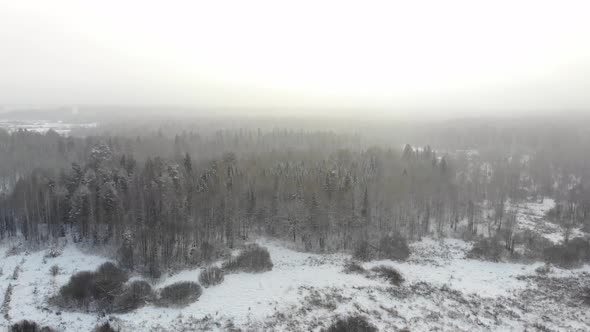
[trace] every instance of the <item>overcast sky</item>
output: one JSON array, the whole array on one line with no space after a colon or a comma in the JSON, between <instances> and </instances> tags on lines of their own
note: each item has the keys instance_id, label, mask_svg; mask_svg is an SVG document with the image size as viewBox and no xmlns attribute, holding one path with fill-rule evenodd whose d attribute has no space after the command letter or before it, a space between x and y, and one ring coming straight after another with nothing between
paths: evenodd
<instances>
[{"instance_id":1,"label":"overcast sky","mask_svg":"<svg viewBox=\"0 0 590 332\"><path fill-rule=\"evenodd\" d=\"M411 109L420 115L435 111L503 114L530 111L590 110L590 1L497 0L493 1L301 1L124 1L0 0L0 104L79 104L170 105L290 109L315 108L377 109L393 113Z\"/></svg>"}]
</instances>

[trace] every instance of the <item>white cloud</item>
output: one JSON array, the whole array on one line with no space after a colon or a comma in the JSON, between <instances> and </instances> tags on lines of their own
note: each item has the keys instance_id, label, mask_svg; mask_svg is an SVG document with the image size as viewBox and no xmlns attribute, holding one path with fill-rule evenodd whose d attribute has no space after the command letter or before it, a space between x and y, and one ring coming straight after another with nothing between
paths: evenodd
<instances>
[{"instance_id":1,"label":"white cloud","mask_svg":"<svg viewBox=\"0 0 590 332\"><path fill-rule=\"evenodd\" d=\"M40 1L21 0L0 3L0 44L0 103L70 103L177 104L260 107L273 106L435 108L494 108L507 109L581 107L590 107L587 75L575 75L581 71L587 73L590 63L590 24L586 17L590 7L586 1L354 1L98 1Z\"/></svg>"}]
</instances>

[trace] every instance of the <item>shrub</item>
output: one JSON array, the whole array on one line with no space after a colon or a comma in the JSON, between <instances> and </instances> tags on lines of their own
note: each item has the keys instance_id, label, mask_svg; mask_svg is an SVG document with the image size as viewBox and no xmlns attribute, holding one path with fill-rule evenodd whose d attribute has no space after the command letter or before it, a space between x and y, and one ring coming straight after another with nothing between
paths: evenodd
<instances>
[{"instance_id":1,"label":"shrub","mask_svg":"<svg viewBox=\"0 0 590 332\"><path fill-rule=\"evenodd\" d=\"M551 264L547 263L545 265L539 266L539 267L535 269L536 273L540 274L541 275L546 275L551 272L552 272L552 269Z\"/></svg>"},{"instance_id":2,"label":"shrub","mask_svg":"<svg viewBox=\"0 0 590 332\"><path fill-rule=\"evenodd\" d=\"M467 258L479 259L496 262L498 262L501 260L504 248L499 241L495 238L482 238L474 244L471 250L467 254Z\"/></svg>"},{"instance_id":3,"label":"shrub","mask_svg":"<svg viewBox=\"0 0 590 332\"><path fill-rule=\"evenodd\" d=\"M121 329L116 329L111 326L109 322L105 322L104 324L100 324L95 327L93 331L94 332L119 332L120 330Z\"/></svg>"},{"instance_id":4,"label":"shrub","mask_svg":"<svg viewBox=\"0 0 590 332\"><path fill-rule=\"evenodd\" d=\"M44 258L54 258L59 257L62 253L61 249L57 247L51 247L51 248L47 250L44 256Z\"/></svg>"},{"instance_id":5,"label":"shrub","mask_svg":"<svg viewBox=\"0 0 590 332\"><path fill-rule=\"evenodd\" d=\"M199 277L199 282L205 287L207 287L219 284L224 281L224 275L223 270L215 266L205 268L200 274Z\"/></svg>"},{"instance_id":6,"label":"shrub","mask_svg":"<svg viewBox=\"0 0 590 332\"><path fill-rule=\"evenodd\" d=\"M160 293L160 297L158 303L163 306L181 306L189 304L196 301L202 293L202 289L197 283L185 281L172 284L163 288Z\"/></svg>"},{"instance_id":7,"label":"shrub","mask_svg":"<svg viewBox=\"0 0 590 332\"><path fill-rule=\"evenodd\" d=\"M9 319L10 303L12 299L12 295L14 287L15 286L11 283L10 282L4 294L4 298L1 306L0 307L2 313L4 318L7 320Z\"/></svg>"},{"instance_id":8,"label":"shrub","mask_svg":"<svg viewBox=\"0 0 590 332\"><path fill-rule=\"evenodd\" d=\"M81 304L88 305L94 302L99 309L105 309L109 310L115 298L116 294L120 294L124 284L128 279L127 274L110 262L102 265L98 268L96 272L84 271L78 273L72 276L69 282L60 289L60 296L65 301L64 305L68 305L72 301L79 305Z\"/></svg>"},{"instance_id":9,"label":"shrub","mask_svg":"<svg viewBox=\"0 0 590 332\"><path fill-rule=\"evenodd\" d=\"M35 322L33 321L23 320L10 326L10 332L55 332L55 330L49 327L41 327Z\"/></svg>"},{"instance_id":10,"label":"shrub","mask_svg":"<svg viewBox=\"0 0 590 332\"><path fill-rule=\"evenodd\" d=\"M571 250L577 253L578 253L579 259L584 262L590 262L590 241L582 238L574 238L567 243L566 246L571 248Z\"/></svg>"},{"instance_id":11,"label":"shrub","mask_svg":"<svg viewBox=\"0 0 590 332\"><path fill-rule=\"evenodd\" d=\"M60 270L59 266L57 265L53 265L50 269L50 274L55 277L56 276L59 274Z\"/></svg>"},{"instance_id":12,"label":"shrub","mask_svg":"<svg viewBox=\"0 0 590 332\"><path fill-rule=\"evenodd\" d=\"M395 285L399 285L404 282L404 279L400 272L395 269L396 268L385 266L380 266L372 268L374 269L371 270L376 273L379 277L387 279L389 282Z\"/></svg>"},{"instance_id":13,"label":"shrub","mask_svg":"<svg viewBox=\"0 0 590 332\"><path fill-rule=\"evenodd\" d=\"M362 274L366 273L366 271L359 263L355 261L350 260L345 263L343 272L351 274L350 273Z\"/></svg>"},{"instance_id":14,"label":"shrub","mask_svg":"<svg viewBox=\"0 0 590 332\"><path fill-rule=\"evenodd\" d=\"M576 238L563 245L557 245L547 248L543 251L543 256L546 262L552 263L561 267L570 268L578 266L584 262L590 261L590 244L588 241L581 238Z\"/></svg>"},{"instance_id":15,"label":"shrub","mask_svg":"<svg viewBox=\"0 0 590 332\"><path fill-rule=\"evenodd\" d=\"M92 284L94 277L94 273L89 271L82 271L71 276L69 282L60 289L60 293L61 297L65 300L72 300L78 302L79 304L86 303L90 299L91 295Z\"/></svg>"},{"instance_id":16,"label":"shrub","mask_svg":"<svg viewBox=\"0 0 590 332\"><path fill-rule=\"evenodd\" d=\"M543 256L546 262L551 263L564 268L572 268L578 266L580 262L578 254L574 251L570 250L571 248L561 245L557 245L552 247L546 248L543 252Z\"/></svg>"},{"instance_id":17,"label":"shrub","mask_svg":"<svg viewBox=\"0 0 590 332\"><path fill-rule=\"evenodd\" d=\"M267 249L254 244L244 249L237 257L229 259L223 266L224 269L230 271L234 271L238 270L246 272L262 272L271 270L273 266L269 253Z\"/></svg>"},{"instance_id":18,"label":"shrub","mask_svg":"<svg viewBox=\"0 0 590 332\"><path fill-rule=\"evenodd\" d=\"M132 311L154 300L155 298L154 293L150 284L142 280L135 280L125 287L123 293L119 295L114 299L113 308L113 312L124 313Z\"/></svg>"},{"instance_id":19,"label":"shrub","mask_svg":"<svg viewBox=\"0 0 590 332\"><path fill-rule=\"evenodd\" d=\"M581 298L582 296L583 303L590 306L590 287L586 287L582 292Z\"/></svg>"},{"instance_id":20,"label":"shrub","mask_svg":"<svg viewBox=\"0 0 590 332\"><path fill-rule=\"evenodd\" d=\"M554 245L551 241L539 234L531 231L526 231L523 236L523 242L525 246L525 256L534 259L543 259L543 252L546 248L551 247Z\"/></svg>"},{"instance_id":21,"label":"shrub","mask_svg":"<svg viewBox=\"0 0 590 332\"><path fill-rule=\"evenodd\" d=\"M94 275L93 295L97 298L112 297L121 290L124 284L128 279L127 273L110 262L108 262L101 265L97 270Z\"/></svg>"},{"instance_id":22,"label":"shrub","mask_svg":"<svg viewBox=\"0 0 590 332\"><path fill-rule=\"evenodd\" d=\"M380 258L385 259L389 259L394 260L403 261L407 260L410 254L410 249L405 238L397 233L387 235L381 238L379 244L379 254Z\"/></svg>"},{"instance_id":23,"label":"shrub","mask_svg":"<svg viewBox=\"0 0 590 332\"><path fill-rule=\"evenodd\" d=\"M369 261L373 259L375 255L374 256L374 251L370 244L366 241L360 241L362 242L358 243L354 250L353 254L353 258L357 260L364 261Z\"/></svg>"},{"instance_id":24,"label":"shrub","mask_svg":"<svg viewBox=\"0 0 590 332\"><path fill-rule=\"evenodd\" d=\"M364 317L358 316L350 316L352 317L343 318L339 319L330 326L325 332L376 332L377 328L373 325L368 322Z\"/></svg>"}]
</instances>

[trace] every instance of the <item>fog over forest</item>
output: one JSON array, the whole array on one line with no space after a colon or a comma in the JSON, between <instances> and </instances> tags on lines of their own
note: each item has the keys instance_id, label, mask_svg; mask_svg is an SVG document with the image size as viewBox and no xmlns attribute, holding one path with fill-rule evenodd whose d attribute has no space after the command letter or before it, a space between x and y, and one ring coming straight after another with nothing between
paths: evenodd
<instances>
[{"instance_id":1,"label":"fog over forest","mask_svg":"<svg viewBox=\"0 0 590 332\"><path fill-rule=\"evenodd\" d=\"M23 0L0 4L0 332L83 331L320 331L333 332L418 331L589 331L590 325L590 57L588 6L585 1L421 1L231 2L154 1L96 2Z\"/></svg>"}]
</instances>

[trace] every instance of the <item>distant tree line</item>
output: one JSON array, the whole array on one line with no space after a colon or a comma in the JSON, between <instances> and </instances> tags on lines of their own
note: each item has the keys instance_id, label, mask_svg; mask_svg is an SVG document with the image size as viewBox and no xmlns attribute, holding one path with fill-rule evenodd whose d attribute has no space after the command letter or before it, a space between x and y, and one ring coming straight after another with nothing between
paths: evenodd
<instances>
[{"instance_id":1,"label":"distant tree line","mask_svg":"<svg viewBox=\"0 0 590 332\"><path fill-rule=\"evenodd\" d=\"M72 236L75 241L117 247L122 265L156 274L163 269L180 265L200 263L221 248L233 248L238 243L260 234L288 240L308 251L327 252L352 249L362 243L377 246L386 235L397 234L411 240L434 234L445 236L452 233L467 236L485 232L488 236L502 234L508 247L513 245L514 205L523 200L550 196L559 201L555 217L572 225L587 223L590 215L590 194L583 155L559 161L545 149L499 153L459 151L438 152L428 146L417 148L407 145L403 149L365 145L359 136L341 133L286 130L264 131L245 129L221 131L205 136L187 131L174 136L155 132L140 137L112 136L64 137L52 132L41 134L21 131L10 134L0 132L1 166L4 176L12 176L14 184L0 196L0 239L21 237L30 243L46 243L63 236Z\"/></svg>"}]
</instances>

